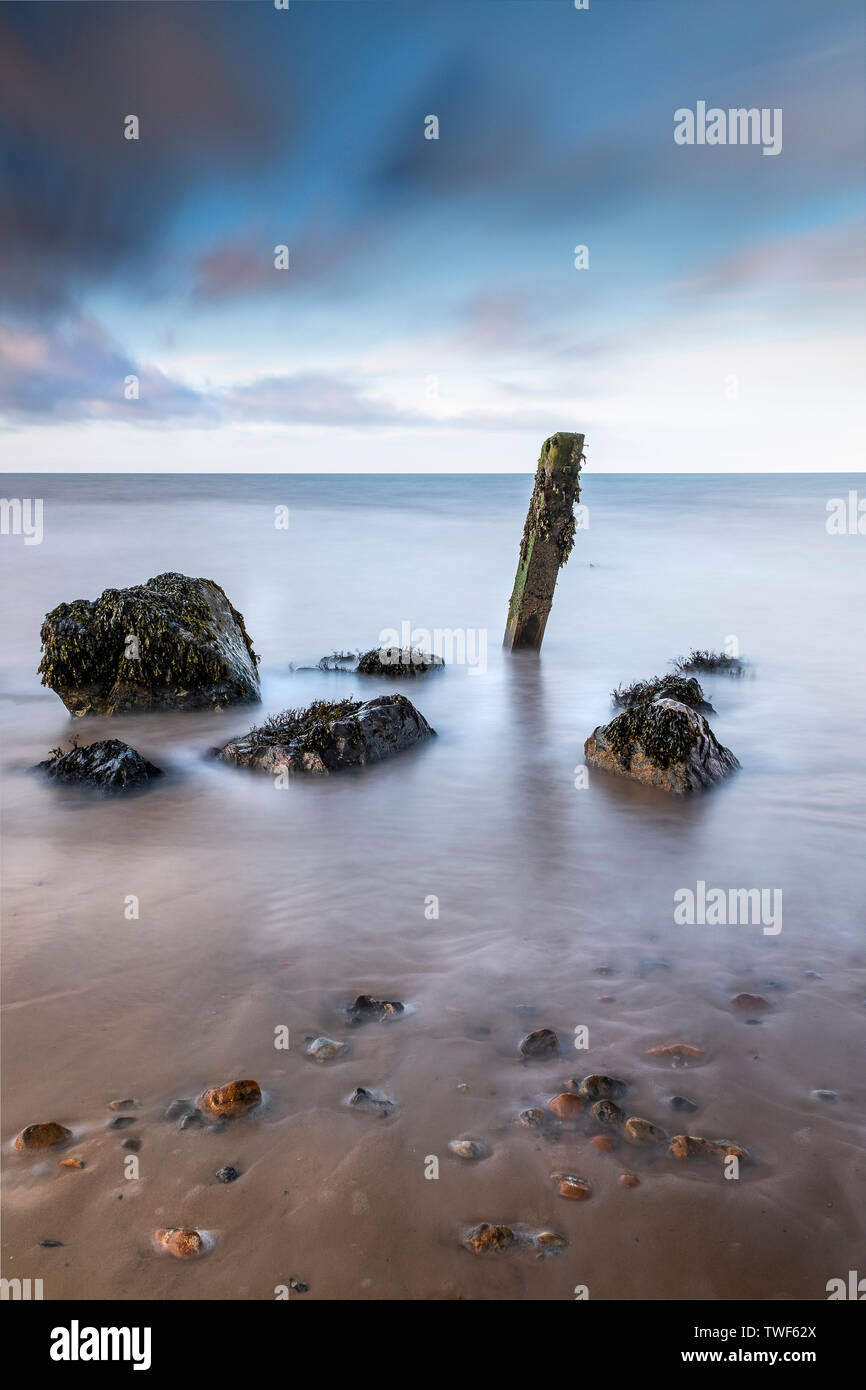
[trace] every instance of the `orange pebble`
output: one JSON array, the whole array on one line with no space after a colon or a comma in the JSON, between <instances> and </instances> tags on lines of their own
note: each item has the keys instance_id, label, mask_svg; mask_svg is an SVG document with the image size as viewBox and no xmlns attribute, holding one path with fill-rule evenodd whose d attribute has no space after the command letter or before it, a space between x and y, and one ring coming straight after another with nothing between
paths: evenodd
<instances>
[{"instance_id":1,"label":"orange pebble","mask_svg":"<svg viewBox=\"0 0 866 1390\"><path fill-rule=\"evenodd\" d=\"M620 1175L619 1180L620 1185L627 1188L636 1188L639 1184L639 1180L636 1175L629 1173L624 1173Z\"/></svg>"},{"instance_id":2,"label":"orange pebble","mask_svg":"<svg viewBox=\"0 0 866 1390\"><path fill-rule=\"evenodd\" d=\"M614 1138L608 1134L593 1137L590 1141L592 1145L603 1152L612 1152L616 1147Z\"/></svg>"},{"instance_id":3,"label":"orange pebble","mask_svg":"<svg viewBox=\"0 0 866 1390\"><path fill-rule=\"evenodd\" d=\"M70 1157L59 1161L59 1166L77 1169L84 1169L86 1165L84 1160L78 1157Z\"/></svg>"}]
</instances>

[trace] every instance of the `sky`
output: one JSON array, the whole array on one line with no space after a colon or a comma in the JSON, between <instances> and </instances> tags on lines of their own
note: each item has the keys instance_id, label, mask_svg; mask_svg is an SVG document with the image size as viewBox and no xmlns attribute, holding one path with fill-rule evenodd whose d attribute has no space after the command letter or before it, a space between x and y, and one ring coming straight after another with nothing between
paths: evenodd
<instances>
[{"instance_id":1,"label":"sky","mask_svg":"<svg viewBox=\"0 0 866 1390\"><path fill-rule=\"evenodd\" d=\"M543 438L559 429L583 431L592 471L751 472L863 469L864 249L866 4L853 0L590 0L586 10L567 0L297 0L183 0L12 0L0 7L0 460L5 471L518 472L533 470ZM766 155L761 144L677 144L675 112L709 108L781 111L781 150ZM275 267L278 246L288 247L288 269Z\"/></svg>"}]
</instances>

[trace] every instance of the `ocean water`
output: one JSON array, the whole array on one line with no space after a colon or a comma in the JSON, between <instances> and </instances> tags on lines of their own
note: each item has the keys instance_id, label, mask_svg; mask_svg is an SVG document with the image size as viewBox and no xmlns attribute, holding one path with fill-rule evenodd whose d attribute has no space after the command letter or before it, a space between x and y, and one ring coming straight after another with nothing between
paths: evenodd
<instances>
[{"instance_id":1,"label":"ocean water","mask_svg":"<svg viewBox=\"0 0 866 1390\"><path fill-rule=\"evenodd\" d=\"M866 484L852 476L592 476L582 482L588 520L560 577L542 654L505 654L500 645L532 478L517 476L5 477L3 495L44 499L42 544L3 535L2 781L4 1014L4 1273L45 1279L45 1298L268 1298L291 1277L310 1283L310 1299L572 1298L579 1283L595 1298L817 1299L862 1256L866 943L864 939L864 536L827 533L827 502ZM261 661L262 707L71 721L57 696L38 683L40 621L56 603L143 581L169 569L217 580L243 615ZM743 677L702 677L716 734L740 758L741 771L703 795L681 800L583 766L583 740L610 716L612 687L661 672L691 646L719 648L735 639L746 665ZM418 705L438 737L380 766L282 787L207 759L207 749L288 705L400 689ZM515 1117L588 1072L611 1072L629 1082L626 1109L674 1132L735 1140L751 1152L739 1175L627 1147L599 1153L581 1129L524 1130ZM110 801L44 784L27 769L70 736L124 738L170 774L146 795ZM306 669L333 649L369 648L388 629L428 632L450 662L444 671L402 683ZM160 1117L165 1102L246 1075L261 1081L266 1106L223 1132L178 1130ZM674 895L699 884L770 892L781 908L772 924L679 925ZM560 1232L570 1243L558 1258L537 1259L529 1248L478 1258L460 1245L467 1228L482 1220ZM71 1127L81 1172L10 1152L19 1128L49 1118ZM213 1234L213 1251L189 1266L155 1254L152 1231L184 1223ZM351 1030L340 1012L360 991L408 1003L406 1017ZM544 1025L558 1031L560 1059L528 1066L517 1055L522 1033ZM380 1088L398 1102L387 1120L354 1111L344 1101L357 1084ZM351 1041L346 1059L318 1067L304 1056L304 1039L321 1033ZM681 1040L703 1050L687 1069L647 1054L657 1045ZM581 1173L594 1189L587 1203L560 1199L552 1174ZM135 1127L108 1132L108 1100L140 1098ZM480 1137L491 1154L476 1164L449 1155L449 1139ZM740 990L767 998L760 1015L731 1006ZM135 1175L120 1141L142 1138ZM671 1093L694 1099L696 1114L673 1113ZM227 1188L213 1174L227 1163L242 1175Z\"/></svg>"}]
</instances>

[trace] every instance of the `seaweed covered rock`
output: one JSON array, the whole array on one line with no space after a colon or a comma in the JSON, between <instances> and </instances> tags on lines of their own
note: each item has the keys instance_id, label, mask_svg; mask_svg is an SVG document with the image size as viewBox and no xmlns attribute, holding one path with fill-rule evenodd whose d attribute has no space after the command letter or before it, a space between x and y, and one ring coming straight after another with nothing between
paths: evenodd
<instances>
[{"instance_id":1,"label":"seaweed covered rock","mask_svg":"<svg viewBox=\"0 0 866 1390\"><path fill-rule=\"evenodd\" d=\"M257 659L240 613L233 608L222 588L213 581L168 572L130 589L106 589L98 599L63 603L46 615L41 631L43 653L39 668L43 683L55 691L73 715L111 715L122 712L166 708L221 707L234 702L259 700Z\"/></svg>"},{"instance_id":2,"label":"seaweed covered rock","mask_svg":"<svg viewBox=\"0 0 866 1390\"><path fill-rule=\"evenodd\" d=\"M275 774L283 771L323 775L350 767L376 762L412 746L435 733L426 720L404 695L381 695L365 703L348 698L338 702L316 701L305 709L288 710L270 719L241 738L228 743L215 752L222 761Z\"/></svg>"},{"instance_id":3,"label":"seaweed covered rock","mask_svg":"<svg viewBox=\"0 0 866 1390\"><path fill-rule=\"evenodd\" d=\"M588 764L673 792L686 793L713 784L740 765L734 754L719 743L703 714L681 702L666 697L631 706L605 726L598 726L584 744Z\"/></svg>"},{"instance_id":4,"label":"seaweed covered rock","mask_svg":"<svg viewBox=\"0 0 866 1390\"><path fill-rule=\"evenodd\" d=\"M64 754L58 747L50 758L41 762L33 769L61 783L86 786L110 792L115 792L141 787L162 774L160 769L148 761L134 749L116 738L81 747L74 746Z\"/></svg>"},{"instance_id":5,"label":"seaweed covered rock","mask_svg":"<svg viewBox=\"0 0 866 1390\"><path fill-rule=\"evenodd\" d=\"M713 707L705 698L701 685L695 677L687 677L681 674L670 674L643 681L636 681L627 686L620 686L612 692L611 698L614 705L620 708L628 708L641 704L646 704L660 698L673 699L703 713L713 712Z\"/></svg>"},{"instance_id":6,"label":"seaweed covered rock","mask_svg":"<svg viewBox=\"0 0 866 1390\"><path fill-rule=\"evenodd\" d=\"M442 668L445 664L443 658L414 648L402 648L394 646L373 649L361 654L358 659L356 670L359 675L393 676L402 678L425 674L432 670Z\"/></svg>"}]
</instances>

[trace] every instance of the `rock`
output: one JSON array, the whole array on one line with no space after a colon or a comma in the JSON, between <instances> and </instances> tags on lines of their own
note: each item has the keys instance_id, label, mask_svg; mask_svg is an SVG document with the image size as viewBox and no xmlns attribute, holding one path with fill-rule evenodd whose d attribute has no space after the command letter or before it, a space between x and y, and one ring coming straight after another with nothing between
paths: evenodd
<instances>
[{"instance_id":1,"label":"rock","mask_svg":"<svg viewBox=\"0 0 866 1390\"><path fill-rule=\"evenodd\" d=\"M553 1174L553 1181L557 1183L559 1195L569 1200L586 1200L592 1195L592 1189L587 1180L574 1174Z\"/></svg>"},{"instance_id":2,"label":"rock","mask_svg":"<svg viewBox=\"0 0 866 1390\"><path fill-rule=\"evenodd\" d=\"M323 1063L334 1060L343 1054L347 1049L347 1044L321 1036L312 1041L306 1048L306 1055L319 1063Z\"/></svg>"},{"instance_id":3,"label":"rock","mask_svg":"<svg viewBox=\"0 0 866 1390\"><path fill-rule=\"evenodd\" d=\"M664 1130L647 1120L633 1115L626 1120L623 1132L627 1140L634 1145L644 1147L667 1142L668 1136Z\"/></svg>"},{"instance_id":4,"label":"rock","mask_svg":"<svg viewBox=\"0 0 866 1390\"><path fill-rule=\"evenodd\" d=\"M578 1094L589 1101L614 1100L624 1095L627 1089L627 1083L617 1078L602 1074L590 1074L581 1081L578 1088Z\"/></svg>"},{"instance_id":5,"label":"rock","mask_svg":"<svg viewBox=\"0 0 866 1390\"><path fill-rule=\"evenodd\" d=\"M363 1087L357 1087L350 1097L348 1103L352 1106L376 1111L384 1117L390 1115L396 1107L395 1102L390 1098L372 1089Z\"/></svg>"},{"instance_id":6,"label":"rock","mask_svg":"<svg viewBox=\"0 0 866 1390\"><path fill-rule=\"evenodd\" d=\"M657 970L671 971L671 967L669 963L663 960L655 958L642 958L639 963L638 973L640 978L644 979Z\"/></svg>"},{"instance_id":7,"label":"rock","mask_svg":"<svg viewBox=\"0 0 866 1390\"><path fill-rule=\"evenodd\" d=\"M521 1111L518 1117L519 1123L525 1127L534 1128L538 1128L542 1127L545 1121L545 1116L543 1111L538 1108L529 1108Z\"/></svg>"},{"instance_id":8,"label":"rock","mask_svg":"<svg viewBox=\"0 0 866 1390\"><path fill-rule=\"evenodd\" d=\"M107 1108L112 1111L117 1111L138 1108L141 1106L141 1102L133 1098L111 1101L107 1103Z\"/></svg>"},{"instance_id":9,"label":"rock","mask_svg":"<svg viewBox=\"0 0 866 1390\"><path fill-rule=\"evenodd\" d=\"M537 1234L534 1239L534 1243L538 1251L538 1257L559 1255L568 1244L568 1239L554 1232L545 1230Z\"/></svg>"},{"instance_id":10,"label":"rock","mask_svg":"<svg viewBox=\"0 0 866 1390\"><path fill-rule=\"evenodd\" d=\"M122 1149L134 1152L138 1152L141 1148L141 1140L136 1138L129 1138L123 1141L122 1145Z\"/></svg>"},{"instance_id":11,"label":"rock","mask_svg":"<svg viewBox=\"0 0 866 1390\"><path fill-rule=\"evenodd\" d=\"M639 1184L639 1180L636 1175L629 1173L622 1173L618 1180L621 1186L628 1188L636 1188Z\"/></svg>"},{"instance_id":12,"label":"rock","mask_svg":"<svg viewBox=\"0 0 866 1390\"><path fill-rule=\"evenodd\" d=\"M678 1095L674 1095L666 1098L666 1103L674 1110L678 1112L689 1113L693 1113L697 1111L698 1107L697 1103L686 1097Z\"/></svg>"},{"instance_id":13,"label":"rock","mask_svg":"<svg viewBox=\"0 0 866 1390\"><path fill-rule=\"evenodd\" d=\"M59 1161L59 1166L61 1166L81 1170L86 1167L85 1161L79 1157L69 1157Z\"/></svg>"},{"instance_id":14,"label":"rock","mask_svg":"<svg viewBox=\"0 0 866 1390\"><path fill-rule=\"evenodd\" d=\"M748 1153L743 1147L726 1140L710 1140L694 1136L678 1135L671 1139L668 1151L672 1157L682 1160L697 1158L722 1158L733 1156L741 1160L748 1160Z\"/></svg>"},{"instance_id":15,"label":"rock","mask_svg":"<svg viewBox=\"0 0 866 1390\"><path fill-rule=\"evenodd\" d=\"M617 1146L616 1141L613 1135L608 1133L595 1136L590 1139L591 1145L603 1152L613 1152Z\"/></svg>"},{"instance_id":16,"label":"rock","mask_svg":"<svg viewBox=\"0 0 866 1390\"><path fill-rule=\"evenodd\" d=\"M703 1049L695 1046L682 1043L671 1044L659 1046L649 1049L647 1055L667 1058L680 1059L696 1058L704 1055Z\"/></svg>"},{"instance_id":17,"label":"rock","mask_svg":"<svg viewBox=\"0 0 866 1390\"><path fill-rule=\"evenodd\" d=\"M584 1109L585 1103L581 1097L573 1093L563 1092L553 1097L548 1103L547 1108L559 1119L563 1121L575 1121L581 1116Z\"/></svg>"},{"instance_id":18,"label":"rock","mask_svg":"<svg viewBox=\"0 0 866 1390\"><path fill-rule=\"evenodd\" d=\"M481 1159L487 1156L488 1150L482 1142L472 1139L455 1139L448 1142L448 1147L451 1152L462 1159L475 1160Z\"/></svg>"},{"instance_id":19,"label":"rock","mask_svg":"<svg viewBox=\"0 0 866 1390\"><path fill-rule=\"evenodd\" d=\"M820 973L814 970L808 970L804 972L804 978L812 980L820 980L824 978Z\"/></svg>"},{"instance_id":20,"label":"rock","mask_svg":"<svg viewBox=\"0 0 866 1390\"><path fill-rule=\"evenodd\" d=\"M838 1100L838 1094L834 1091L826 1089L816 1089L811 1092L814 1097L826 1102L834 1102Z\"/></svg>"},{"instance_id":21,"label":"rock","mask_svg":"<svg viewBox=\"0 0 866 1390\"><path fill-rule=\"evenodd\" d=\"M259 699L257 660L241 614L234 609L222 589L213 581L169 572L127 589L106 589L98 600L63 603L46 615L41 631L43 654L39 669L43 683L55 691L73 715L111 715L132 710L177 709L226 704Z\"/></svg>"},{"instance_id":22,"label":"rock","mask_svg":"<svg viewBox=\"0 0 866 1390\"><path fill-rule=\"evenodd\" d=\"M405 1008L403 1004L397 1001L380 1001L369 995L359 995L347 1011L347 1017L351 1023L359 1023L371 1021L387 1022L403 1013Z\"/></svg>"},{"instance_id":23,"label":"rock","mask_svg":"<svg viewBox=\"0 0 866 1390\"><path fill-rule=\"evenodd\" d=\"M80 747L75 745L64 754L60 748L53 750L52 756L36 765L32 770L43 773L53 780L65 785L80 785L108 792L118 792L144 786L162 774L160 769L145 759L135 750L120 740L111 739Z\"/></svg>"},{"instance_id":24,"label":"rock","mask_svg":"<svg viewBox=\"0 0 866 1390\"><path fill-rule=\"evenodd\" d=\"M557 1035L552 1029L542 1028L528 1034L522 1039L519 1049L522 1056L535 1060L549 1059L559 1055L559 1045Z\"/></svg>"},{"instance_id":25,"label":"rock","mask_svg":"<svg viewBox=\"0 0 866 1390\"><path fill-rule=\"evenodd\" d=\"M72 1131L55 1122L35 1123L26 1127L19 1133L14 1142L15 1149L19 1151L36 1152L60 1146L72 1139Z\"/></svg>"},{"instance_id":26,"label":"rock","mask_svg":"<svg viewBox=\"0 0 866 1390\"><path fill-rule=\"evenodd\" d=\"M155 1240L174 1257L178 1259L191 1259L200 1255L205 1250L205 1244L202 1237L196 1230L188 1228L167 1228L155 1231Z\"/></svg>"},{"instance_id":27,"label":"rock","mask_svg":"<svg viewBox=\"0 0 866 1390\"><path fill-rule=\"evenodd\" d=\"M294 1278L289 1278L289 1287L291 1291L302 1294L309 1291L309 1286L306 1282L300 1281Z\"/></svg>"},{"instance_id":28,"label":"rock","mask_svg":"<svg viewBox=\"0 0 866 1390\"><path fill-rule=\"evenodd\" d=\"M136 1117L124 1115L117 1115L107 1122L106 1128L110 1130L119 1130L130 1126L136 1123Z\"/></svg>"},{"instance_id":29,"label":"rock","mask_svg":"<svg viewBox=\"0 0 866 1390\"><path fill-rule=\"evenodd\" d=\"M240 1175L237 1169L231 1166L225 1166L216 1171L215 1175L221 1183L228 1184L237 1180Z\"/></svg>"},{"instance_id":30,"label":"rock","mask_svg":"<svg viewBox=\"0 0 866 1390\"><path fill-rule=\"evenodd\" d=\"M256 1081L247 1079L232 1082L220 1087L207 1090L198 1097L196 1104L199 1109L219 1117L231 1118L245 1114L260 1104L262 1100L261 1089Z\"/></svg>"},{"instance_id":31,"label":"rock","mask_svg":"<svg viewBox=\"0 0 866 1390\"><path fill-rule=\"evenodd\" d=\"M599 1125L606 1129L617 1129L621 1127L626 1119L624 1113L613 1101L604 1099L596 1102L590 1107L590 1115Z\"/></svg>"},{"instance_id":32,"label":"rock","mask_svg":"<svg viewBox=\"0 0 866 1390\"><path fill-rule=\"evenodd\" d=\"M585 757L588 764L668 791L686 793L710 785L740 766L735 756L718 742L704 715L677 700L659 697L651 702L630 707L605 726L598 726L585 743Z\"/></svg>"},{"instance_id":33,"label":"rock","mask_svg":"<svg viewBox=\"0 0 866 1390\"><path fill-rule=\"evenodd\" d=\"M763 996L742 992L732 998L730 1002L734 1006L740 1009L755 1011L762 1011L771 1008L770 1004Z\"/></svg>"},{"instance_id":34,"label":"rock","mask_svg":"<svg viewBox=\"0 0 866 1390\"><path fill-rule=\"evenodd\" d=\"M434 669L440 669L446 665L442 657L411 648L383 647L373 649L364 653L359 656L356 671L358 675L390 676L403 678L425 674Z\"/></svg>"},{"instance_id":35,"label":"rock","mask_svg":"<svg viewBox=\"0 0 866 1390\"><path fill-rule=\"evenodd\" d=\"M628 686L621 686L611 693L614 706L626 709L651 703L658 698L668 698L684 704L704 714L713 712L713 707L705 698L702 688L696 678L672 674L643 681L636 681Z\"/></svg>"},{"instance_id":36,"label":"rock","mask_svg":"<svg viewBox=\"0 0 866 1390\"><path fill-rule=\"evenodd\" d=\"M191 1100L183 1099L176 1099L170 1102L163 1113L165 1119L171 1121L180 1119L194 1112L194 1104Z\"/></svg>"},{"instance_id":37,"label":"rock","mask_svg":"<svg viewBox=\"0 0 866 1390\"><path fill-rule=\"evenodd\" d=\"M380 695L364 703L349 698L338 702L316 701L303 710L288 710L271 718L264 725L214 751L222 761L272 774L282 772L320 775L377 762L435 735L435 730L404 695Z\"/></svg>"},{"instance_id":38,"label":"rock","mask_svg":"<svg viewBox=\"0 0 866 1390\"><path fill-rule=\"evenodd\" d=\"M38 1243L41 1248L60 1248L63 1246L63 1242L52 1239L41 1239Z\"/></svg>"},{"instance_id":39,"label":"rock","mask_svg":"<svg viewBox=\"0 0 866 1390\"><path fill-rule=\"evenodd\" d=\"M503 1251L515 1243L516 1238L512 1229L505 1225L493 1225L489 1223L482 1223L470 1231L463 1242L475 1253L485 1253L491 1250Z\"/></svg>"},{"instance_id":40,"label":"rock","mask_svg":"<svg viewBox=\"0 0 866 1390\"><path fill-rule=\"evenodd\" d=\"M177 1129L182 1132L188 1130L202 1128L205 1123L203 1115L195 1111L182 1115L177 1124Z\"/></svg>"}]
</instances>

